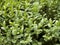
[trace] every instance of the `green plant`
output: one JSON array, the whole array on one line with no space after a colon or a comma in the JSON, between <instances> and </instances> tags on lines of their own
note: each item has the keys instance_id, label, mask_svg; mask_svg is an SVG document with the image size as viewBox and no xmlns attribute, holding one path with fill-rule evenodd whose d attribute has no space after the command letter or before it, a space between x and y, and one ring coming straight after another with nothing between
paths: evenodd
<instances>
[{"instance_id":1,"label":"green plant","mask_svg":"<svg viewBox=\"0 0 60 45\"><path fill-rule=\"evenodd\" d=\"M59 2L60 2L59 0L0 0L0 45L60 45L60 6Z\"/></svg>"}]
</instances>

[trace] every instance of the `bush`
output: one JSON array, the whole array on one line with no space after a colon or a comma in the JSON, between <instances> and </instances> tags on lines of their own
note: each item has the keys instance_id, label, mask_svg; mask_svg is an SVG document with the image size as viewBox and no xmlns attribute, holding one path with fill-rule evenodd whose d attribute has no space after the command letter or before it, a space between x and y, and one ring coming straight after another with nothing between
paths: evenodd
<instances>
[{"instance_id":1,"label":"bush","mask_svg":"<svg viewBox=\"0 0 60 45\"><path fill-rule=\"evenodd\" d=\"M0 45L60 45L60 9L59 0L0 0Z\"/></svg>"}]
</instances>

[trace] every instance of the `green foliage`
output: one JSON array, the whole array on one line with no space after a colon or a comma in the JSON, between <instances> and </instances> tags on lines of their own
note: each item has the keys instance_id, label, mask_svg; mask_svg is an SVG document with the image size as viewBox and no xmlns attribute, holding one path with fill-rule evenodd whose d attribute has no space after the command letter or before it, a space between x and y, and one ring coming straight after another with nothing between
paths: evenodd
<instances>
[{"instance_id":1,"label":"green foliage","mask_svg":"<svg viewBox=\"0 0 60 45\"><path fill-rule=\"evenodd\" d=\"M58 0L0 0L0 45L60 45L60 1Z\"/></svg>"}]
</instances>

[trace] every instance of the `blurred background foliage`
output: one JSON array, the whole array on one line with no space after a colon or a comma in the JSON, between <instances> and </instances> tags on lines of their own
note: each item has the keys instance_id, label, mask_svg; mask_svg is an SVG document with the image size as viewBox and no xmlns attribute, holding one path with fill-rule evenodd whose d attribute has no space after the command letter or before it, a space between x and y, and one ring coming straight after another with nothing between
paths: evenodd
<instances>
[{"instance_id":1,"label":"blurred background foliage","mask_svg":"<svg viewBox=\"0 0 60 45\"><path fill-rule=\"evenodd\" d=\"M0 0L0 45L60 45L60 0Z\"/></svg>"}]
</instances>

